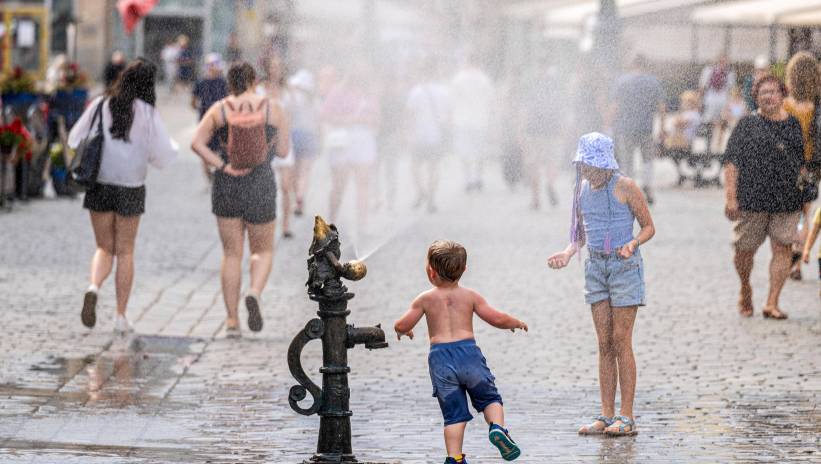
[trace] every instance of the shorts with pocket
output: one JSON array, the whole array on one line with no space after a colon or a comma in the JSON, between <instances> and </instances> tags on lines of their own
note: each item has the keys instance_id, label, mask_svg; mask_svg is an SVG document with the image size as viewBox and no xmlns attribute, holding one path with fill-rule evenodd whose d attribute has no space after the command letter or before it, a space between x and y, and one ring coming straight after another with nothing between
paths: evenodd
<instances>
[{"instance_id":1,"label":"shorts with pocket","mask_svg":"<svg viewBox=\"0 0 821 464\"><path fill-rule=\"evenodd\" d=\"M473 339L468 339L448 343L432 344L428 358L429 370L433 388L433 396L437 398L444 420L444 426L470 421L473 417L469 412L467 399L468 395L475 410L481 412L489 405L495 403L502 404L502 399L497 390L494 377L488 367L485 358Z\"/></svg>"},{"instance_id":2,"label":"shorts with pocket","mask_svg":"<svg viewBox=\"0 0 821 464\"><path fill-rule=\"evenodd\" d=\"M616 251L609 253L592 250L585 262L585 302L590 305L609 299L611 307L645 306L645 289L643 260L638 248L635 252L630 258L623 258L617 255Z\"/></svg>"},{"instance_id":3,"label":"shorts with pocket","mask_svg":"<svg viewBox=\"0 0 821 464\"><path fill-rule=\"evenodd\" d=\"M135 187L126 187L100 183L96 183L86 191L83 203L83 207L91 211L100 212L113 212L118 215L123 216L138 216L143 214L145 210L145 203L146 193L145 186Z\"/></svg>"},{"instance_id":4,"label":"shorts with pocket","mask_svg":"<svg viewBox=\"0 0 821 464\"><path fill-rule=\"evenodd\" d=\"M801 215L800 211L781 213L758 212L742 211L740 219L735 222L733 233L733 245L738 249L746 251L756 251L768 237L772 240L783 245L792 245L798 243L799 238L797 229Z\"/></svg>"}]
</instances>

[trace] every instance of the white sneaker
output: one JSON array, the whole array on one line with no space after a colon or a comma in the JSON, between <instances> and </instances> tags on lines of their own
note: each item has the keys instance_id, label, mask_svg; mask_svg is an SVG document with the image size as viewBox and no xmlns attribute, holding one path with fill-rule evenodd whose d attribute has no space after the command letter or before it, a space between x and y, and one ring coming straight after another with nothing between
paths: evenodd
<instances>
[{"instance_id":1,"label":"white sneaker","mask_svg":"<svg viewBox=\"0 0 821 464\"><path fill-rule=\"evenodd\" d=\"M125 316L121 315L117 315L115 320L114 329L115 334L122 335L128 334L133 332L133 328L131 324Z\"/></svg>"}]
</instances>

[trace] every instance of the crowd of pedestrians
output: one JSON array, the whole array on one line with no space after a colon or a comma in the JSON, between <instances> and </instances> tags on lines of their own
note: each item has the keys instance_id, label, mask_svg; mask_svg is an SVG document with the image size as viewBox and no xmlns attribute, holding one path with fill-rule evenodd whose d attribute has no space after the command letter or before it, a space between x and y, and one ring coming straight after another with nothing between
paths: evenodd
<instances>
[{"instance_id":1,"label":"crowd of pedestrians","mask_svg":"<svg viewBox=\"0 0 821 464\"><path fill-rule=\"evenodd\" d=\"M536 87L514 78L503 92L470 54L449 80L438 56L420 58L402 78L386 79L365 61L354 61L341 71L333 67L289 73L284 61L274 53L263 56L259 72L248 62L235 61L226 69L219 54L206 56L204 78L193 83L191 104L200 119L190 148L201 158L210 185L211 203L223 252L221 275L228 337L239 337L242 267L246 237L250 252L250 285L244 297L250 331L262 330L261 297L272 268L277 218L284 238L291 238L290 218L324 206L305 204L314 162L321 154L331 166L331 189L326 207L332 222L337 219L348 186L353 183L357 232L365 235L374 198L393 209L397 154L404 146L411 155L416 207L435 213L441 159L453 152L464 166L464 191L473 195L485 188L485 169L501 136L518 151L534 209L539 209L543 180L550 204L560 202L555 182L564 155L560 139L572 130L573 117L558 104L574 82L563 82L548 63L535 73ZM639 307L646 305L642 248L656 233L649 207L653 204L653 160L657 156L659 120L662 134L661 147L687 149L705 129L721 144L706 149L723 152L725 214L733 223L734 264L740 281L738 312L746 318L755 314L750 279L756 250L769 238L772 254L769 291L761 312L766 319L787 319L778 301L790 273L797 279L821 228L821 208L812 213L812 203L817 199L819 167L821 72L815 56L801 51L788 61L784 81L760 67L740 82L725 56L703 68L697 87L679 94L677 112L668 114L668 97L645 57L636 57L608 91L606 105L591 97L586 106L600 115L600 130L581 135L572 164L575 171L569 246L548 258L548 267L561 269L586 248L584 301L589 305L598 342L601 413L579 429L580 434L634 435L637 431L633 409L637 375L631 337ZM152 63L139 59L125 66L104 95L93 100L69 135L68 144L77 148L102 126L103 150L98 180L86 193L83 205L89 212L96 245L80 317L87 327L95 326L98 289L116 266L117 333L132 331L126 315L133 278L134 242L145 203L147 166L164 167L179 151L155 110L158 70ZM426 271L433 288L419 297L395 327L398 336L413 336L412 327L425 315L431 328L431 375L444 418L448 462L463 463L462 441L469 414L464 394L470 392L475 408L484 413L490 428L489 437L505 458L515 459L521 452L505 428L501 398L478 348L471 341L473 312L499 328L528 330L526 323L493 309L475 292L458 287L467 260L465 249L454 242L436 242L428 252ZM458 308L460 323L445 331L437 320L444 300ZM184 58L177 61L178 83L191 73ZM641 181L633 180L636 151L641 156ZM484 380L468 389L464 383L480 373ZM435 373L458 369L456 380ZM615 400L618 387L622 393L618 415Z\"/></svg>"}]
</instances>

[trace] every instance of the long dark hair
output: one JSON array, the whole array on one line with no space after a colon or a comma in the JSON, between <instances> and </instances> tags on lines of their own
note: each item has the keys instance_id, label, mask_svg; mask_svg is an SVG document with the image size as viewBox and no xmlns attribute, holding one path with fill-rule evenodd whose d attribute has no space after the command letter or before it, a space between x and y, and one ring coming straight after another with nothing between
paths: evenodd
<instances>
[{"instance_id":1,"label":"long dark hair","mask_svg":"<svg viewBox=\"0 0 821 464\"><path fill-rule=\"evenodd\" d=\"M154 64L140 57L125 68L113 86L109 94L109 106L112 116L112 121L110 132L113 139L119 139L129 142L129 136L134 116L133 104L134 100L139 99L152 106L156 105L156 93L155 88L157 69Z\"/></svg>"}]
</instances>

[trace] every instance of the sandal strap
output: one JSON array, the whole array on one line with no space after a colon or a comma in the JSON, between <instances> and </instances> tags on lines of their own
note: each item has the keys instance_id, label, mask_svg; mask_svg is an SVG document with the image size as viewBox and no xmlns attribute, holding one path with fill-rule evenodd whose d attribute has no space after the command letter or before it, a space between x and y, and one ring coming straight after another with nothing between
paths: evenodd
<instances>
[{"instance_id":1,"label":"sandal strap","mask_svg":"<svg viewBox=\"0 0 821 464\"><path fill-rule=\"evenodd\" d=\"M604 423L606 427L609 427L614 422L614 418L607 417L602 415L600 415L595 418L594 417L594 422L599 421Z\"/></svg>"},{"instance_id":2,"label":"sandal strap","mask_svg":"<svg viewBox=\"0 0 821 464\"><path fill-rule=\"evenodd\" d=\"M630 418L622 415L618 415L613 417L612 421L614 423L621 420L622 424L619 427L620 432L624 432L625 427L631 427L631 431L635 426L635 422Z\"/></svg>"}]
</instances>

